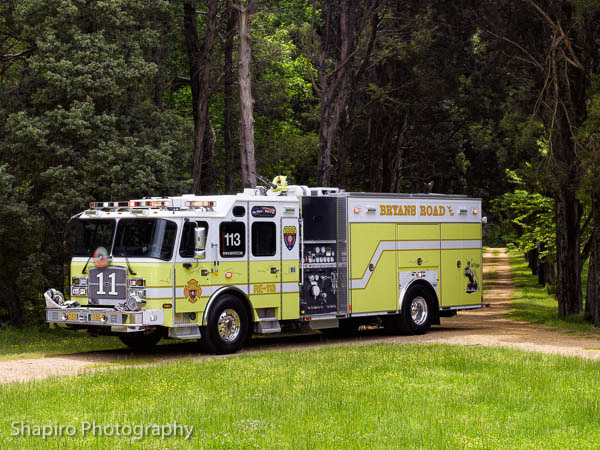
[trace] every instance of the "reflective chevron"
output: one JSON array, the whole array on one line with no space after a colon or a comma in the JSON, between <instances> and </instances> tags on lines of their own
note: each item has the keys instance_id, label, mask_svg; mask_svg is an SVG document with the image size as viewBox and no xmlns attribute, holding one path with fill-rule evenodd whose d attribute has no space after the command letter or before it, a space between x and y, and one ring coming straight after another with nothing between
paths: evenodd
<instances>
[{"instance_id":1,"label":"reflective chevron","mask_svg":"<svg viewBox=\"0 0 600 450\"><path fill-rule=\"evenodd\" d=\"M480 249L482 244L481 240L451 240L441 241L436 240L432 241L380 241L373 256L365 268L361 279L351 279L351 289L361 289L365 288L373 272L367 269L371 263L375 267L381 256L384 251L428 250L471 249Z\"/></svg>"}]
</instances>

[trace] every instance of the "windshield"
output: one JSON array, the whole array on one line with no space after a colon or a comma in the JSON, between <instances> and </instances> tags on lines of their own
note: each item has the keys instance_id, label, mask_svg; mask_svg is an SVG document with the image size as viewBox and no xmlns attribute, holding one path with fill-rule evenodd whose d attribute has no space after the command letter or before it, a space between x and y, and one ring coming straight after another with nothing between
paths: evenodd
<instances>
[{"instance_id":1,"label":"windshield","mask_svg":"<svg viewBox=\"0 0 600 450\"><path fill-rule=\"evenodd\" d=\"M123 219L118 222L113 250L112 252L113 256L141 257L154 258L165 260L171 259L175 240L177 227L175 223L164 219Z\"/></svg>"},{"instance_id":2,"label":"windshield","mask_svg":"<svg viewBox=\"0 0 600 450\"><path fill-rule=\"evenodd\" d=\"M75 220L74 225L75 229L73 230L75 237L74 243L73 256L80 256L89 257L99 247L111 248L113 234L115 227L115 220Z\"/></svg>"}]
</instances>

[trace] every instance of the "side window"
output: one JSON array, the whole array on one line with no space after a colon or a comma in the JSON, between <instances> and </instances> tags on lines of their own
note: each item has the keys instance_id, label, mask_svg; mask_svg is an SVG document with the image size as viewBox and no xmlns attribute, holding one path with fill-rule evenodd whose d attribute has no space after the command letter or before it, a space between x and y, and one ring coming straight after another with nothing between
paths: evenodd
<instances>
[{"instance_id":1,"label":"side window","mask_svg":"<svg viewBox=\"0 0 600 450\"><path fill-rule=\"evenodd\" d=\"M272 222L254 222L252 225L252 252L253 256L273 256L276 252L276 225Z\"/></svg>"},{"instance_id":2,"label":"side window","mask_svg":"<svg viewBox=\"0 0 600 450\"><path fill-rule=\"evenodd\" d=\"M244 257L246 245L245 226L243 222L222 222L219 229L220 251L220 255L225 258L230 257Z\"/></svg>"},{"instance_id":3,"label":"side window","mask_svg":"<svg viewBox=\"0 0 600 450\"><path fill-rule=\"evenodd\" d=\"M194 254L194 249L195 245L194 238L194 229L196 226L196 222L190 222L185 223L183 228L180 246L179 253L181 257L188 258L193 258ZM208 233L208 223L204 221L198 221L198 226L206 228Z\"/></svg>"}]
</instances>

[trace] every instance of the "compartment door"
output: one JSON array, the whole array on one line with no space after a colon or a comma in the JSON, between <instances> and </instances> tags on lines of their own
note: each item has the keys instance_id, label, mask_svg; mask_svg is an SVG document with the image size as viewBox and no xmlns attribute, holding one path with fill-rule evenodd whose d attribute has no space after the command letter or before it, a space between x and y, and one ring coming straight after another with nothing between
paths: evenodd
<instances>
[{"instance_id":1,"label":"compartment door","mask_svg":"<svg viewBox=\"0 0 600 450\"><path fill-rule=\"evenodd\" d=\"M453 224L442 224L442 253L441 294L441 306L445 307L452 306L463 306L479 304L482 302L482 288L481 284L482 268L481 237L481 223L461 224L451 223Z\"/></svg>"},{"instance_id":2,"label":"compartment door","mask_svg":"<svg viewBox=\"0 0 600 450\"><path fill-rule=\"evenodd\" d=\"M280 320L299 318L299 274L300 270L299 263L299 223L298 218L285 217L281 219L281 271L281 307Z\"/></svg>"},{"instance_id":3,"label":"compartment door","mask_svg":"<svg viewBox=\"0 0 600 450\"><path fill-rule=\"evenodd\" d=\"M249 288L250 299L254 309L269 308L275 308L274 315L280 318L281 308L281 287L282 275L281 248L282 244L281 233L281 210L283 206L272 206L264 202L249 202L250 211L249 220Z\"/></svg>"}]
</instances>

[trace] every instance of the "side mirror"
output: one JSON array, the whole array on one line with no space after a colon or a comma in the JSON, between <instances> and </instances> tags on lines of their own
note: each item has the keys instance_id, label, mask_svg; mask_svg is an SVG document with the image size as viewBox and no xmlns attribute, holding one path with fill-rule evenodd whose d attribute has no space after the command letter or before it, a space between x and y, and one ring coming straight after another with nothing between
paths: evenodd
<instances>
[{"instance_id":1,"label":"side mirror","mask_svg":"<svg viewBox=\"0 0 600 450\"><path fill-rule=\"evenodd\" d=\"M204 227L195 227L194 230L195 247L194 250L194 259L198 260L206 258L206 251L207 229Z\"/></svg>"}]
</instances>

